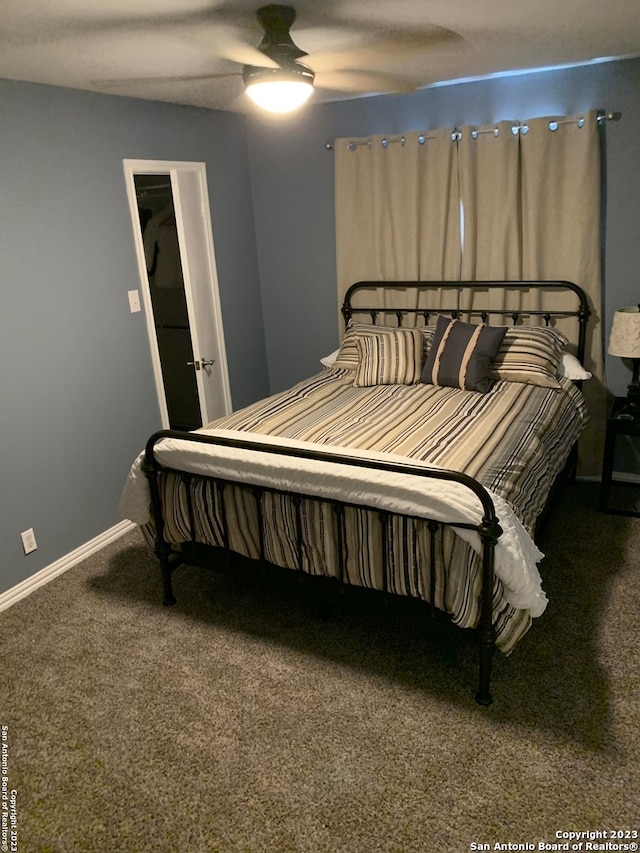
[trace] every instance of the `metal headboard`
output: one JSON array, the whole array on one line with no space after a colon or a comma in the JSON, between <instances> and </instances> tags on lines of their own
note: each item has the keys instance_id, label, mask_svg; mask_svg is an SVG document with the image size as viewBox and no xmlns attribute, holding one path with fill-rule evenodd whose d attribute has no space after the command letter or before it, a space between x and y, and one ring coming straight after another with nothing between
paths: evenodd
<instances>
[{"instance_id":1,"label":"metal headboard","mask_svg":"<svg viewBox=\"0 0 640 853\"><path fill-rule=\"evenodd\" d=\"M576 318L577 336L571 342L575 344L577 357L583 363L585 354L587 322L591 312L586 294L582 288L570 281L529 281L493 280L488 281L362 281L352 284L346 292L341 310L346 324L357 315L368 315L372 323L376 323L379 314L395 315L398 326L402 326L405 317L411 315L428 325L433 315L444 314L473 321L489 322L490 318L498 318L503 326L508 319L515 326L534 318L542 318L547 326L558 318ZM575 304L574 309L546 307L541 309L485 307L481 304L468 308L453 303L455 294L458 298L463 294L473 294L475 302L480 300L481 294L500 290L504 292L523 293L538 290L559 298L569 295ZM362 305L354 305L354 298L361 291L417 291L416 308ZM451 304L442 304L442 290L452 294ZM436 298L440 301L438 305L430 299Z\"/></svg>"}]
</instances>

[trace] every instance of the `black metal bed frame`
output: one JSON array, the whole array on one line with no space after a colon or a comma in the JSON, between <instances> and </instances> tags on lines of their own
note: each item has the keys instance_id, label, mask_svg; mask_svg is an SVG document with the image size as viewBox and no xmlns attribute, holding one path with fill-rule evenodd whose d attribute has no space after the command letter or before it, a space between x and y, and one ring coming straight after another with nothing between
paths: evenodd
<instances>
[{"instance_id":1,"label":"black metal bed frame","mask_svg":"<svg viewBox=\"0 0 640 853\"><path fill-rule=\"evenodd\" d=\"M220 500L223 547L204 546L196 541L195 520L190 484L195 480L212 482L222 493L230 485L243 485L241 476L235 480L190 473L159 463L154 451L157 444L167 437L200 444L235 447L257 451L414 475L426 481L430 479L448 480L463 485L474 493L482 505L483 515L480 524L445 523L427 519L430 532L430 610L434 613L435 555L435 533L445 527L471 529L477 532L482 543L482 582L479 626L477 630L479 645L479 670L476 700L481 705L492 704L490 685L492 659L495 649L495 630L493 622L493 598L495 547L502 532L492 499L484 486L466 474L440 469L425 469L413 465L336 455L331 452L285 447L255 441L162 429L150 437L146 446L143 468L149 483L152 516L155 533L154 551L160 561L165 605L175 604L172 586L172 574L178 566L186 563L219 570L230 569L231 554L224 500ZM402 325L405 315L419 315L427 324L431 315L440 313L453 316L480 317L484 323L491 316L509 317L515 325L527 317L542 317L548 326L556 317L574 317L578 324L577 355L582 362L585 349L586 325L590 312L586 296L580 287L571 282L513 281L467 282L380 282L364 281L353 284L346 293L342 311L346 324L357 315L367 314L374 324L380 314L396 316L398 325ZM354 306L353 301L356 294L373 289L392 291L405 290L486 291L495 289L520 291L538 289L554 292L573 292L577 302L575 310L525 310L431 306L398 309L381 306ZM330 504L335 517L340 589L348 585L344 579L344 567L347 558L344 513L346 506L356 506L340 500L244 483L253 493L256 503L261 564L265 565L263 499L266 493L289 495L294 503L296 519L295 534L299 577L307 576L303 568L303 548L300 504L305 498ZM191 538L177 547L167 543L164 534L164 521L159 478L164 473L177 474L185 480ZM389 570L388 561L391 520L397 514L358 504L359 509L377 512L381 522L383 595L389 596ZM575 472L575 449L565 469L565 477ZM220 565L220 553L225 558Z\"/></svg>"}]
</instances>

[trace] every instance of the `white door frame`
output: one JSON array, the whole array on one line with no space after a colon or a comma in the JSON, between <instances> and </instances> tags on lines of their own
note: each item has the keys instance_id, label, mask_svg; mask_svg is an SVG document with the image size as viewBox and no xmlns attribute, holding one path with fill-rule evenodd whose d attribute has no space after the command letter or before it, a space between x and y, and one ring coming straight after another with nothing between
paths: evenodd
<instances>
[{"instance_id":1,"label":"white door frame","mask_svg":"<svg viewBox=\"0 0 640 853\"><path fill-rule=\"evenodd\" d=\"M206 249L211 285L211 304L205 307L212 313L211 317L218 343L219 376L220 380L221 408L226 415L232 411L232 406L217 273L209 201L207 190L206 164L199 162L137 160L123 159L123 165L129 206L133 229L137 263L151 353L153 370L163 429L169 428L169 417L154 319L138 206L134 177L138 174L165 174L170 176L174 199L174 207L181 254L184 250L180 237L183 232L182 213L176 188L177 175L181 170L199 173L202 189L202 215L204 219L207 245ZM194 310L193 297L187 275L183 275L187 304ZM202 413L205 409L200 381L198 387ZM183 263L183 270L188 266ZM201 357L194 354L195 359Z\"/></svg>"}]
</instances>

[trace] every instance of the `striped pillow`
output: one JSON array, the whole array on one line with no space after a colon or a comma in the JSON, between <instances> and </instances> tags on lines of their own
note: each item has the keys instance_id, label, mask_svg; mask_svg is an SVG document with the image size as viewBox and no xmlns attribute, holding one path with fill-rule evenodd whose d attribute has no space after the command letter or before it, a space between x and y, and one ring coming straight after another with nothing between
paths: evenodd
<instances>
[{"instance_id":1,"label":"striped pillow","mask_svg":"<svg viewBox=\"0 0 640 853\"><path fill-rule=\"evenodd\" d=\"M484 393L488 392L492 384L491 375L492 360L500 347L506 331L506 327L491 327L483 324L479 325L467 323L439 315L434 336L421 377L423 383L457 388Z\"/></svg>"},{"instance_id":2,"label":"striped pillow","mask_svg":"<svg viewBox=\"0 0 640 853\"><path fill-rule=\"evenodd\" d=\"M432 345L436 330L436 324L432 325L424 326L419 327L423 338L423 361L425 360Z\"/></svg>"},{"instance_id":3,"label":"striped pillow","mask_svg":"<svg viewBox=\"0 0 640 853\"><path fill-rule=\"evenodd\" d=\"M336 358L332 363L331 367L352 370L357 370L360 360L359 352L356 343L356 336L360 334L382 335L399 330L397 326L385 326L373 324L357 323L351 322L346 330ZM425 358L433 336L434 330L433 326L418 327L423 337L423 352L422 361Z\"/></svg>"},{"instance_id":4,"label":"striped pillow","mask_svg":"<svg viewBox=\"0 0 640 853\"><path fill-rule=\"evenodd\" d=\"M333 367L351 370L357 370L360 359L359 352L357 347L356 340L358 334L369 334L374 335L383 334L395 330L395 327L388 327L362 323L350 323L346 330L336 359L333 364Z\"/></svg>"},{"instance_id":5,"label":"striped pillow","mask_svg":"<svg viewBox=\"0 0 640 853\"><path fill-rule=\"evenodd\" d=\"M374 334L356 333L355 340L359 356L359 361L353 383L357 387L364 387L395 384L406 385L418 383L421 377L423 340L419 329L394 329L382 334L378 333Z\"/></svg>"},{"instance_id":6,"label":"striped pillow","mask_svg":"<svg viewBox=\"0 0 640 853\"><path fill-rule=\"evenodd\" d=\"M531 384L544 387L559 388L560 384L556 377L563 349L567 343L567 338L555 329L544 326L515 326L506 328L505 336L495 358L491 375L493 379Z\"/></svg>"}]
</instances>

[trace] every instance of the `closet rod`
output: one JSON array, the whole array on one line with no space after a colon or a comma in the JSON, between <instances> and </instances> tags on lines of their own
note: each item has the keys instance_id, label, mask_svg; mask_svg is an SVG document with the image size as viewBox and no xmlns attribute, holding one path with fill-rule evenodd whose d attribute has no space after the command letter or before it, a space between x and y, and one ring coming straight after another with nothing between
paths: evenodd
<instances>
[{"instance_id":1,"label":"closet rod","mask_svg":"<svg viewBox=\"0 0 640 853\"><path fill-rule=\"evenodd\" d=\"M168 184L164 184L152 185L139 188L136 188L137 192L143 193L148 191L161 190L159 189L171 191L172 188L170 183Z\"/></svg>"}]
</instances>

